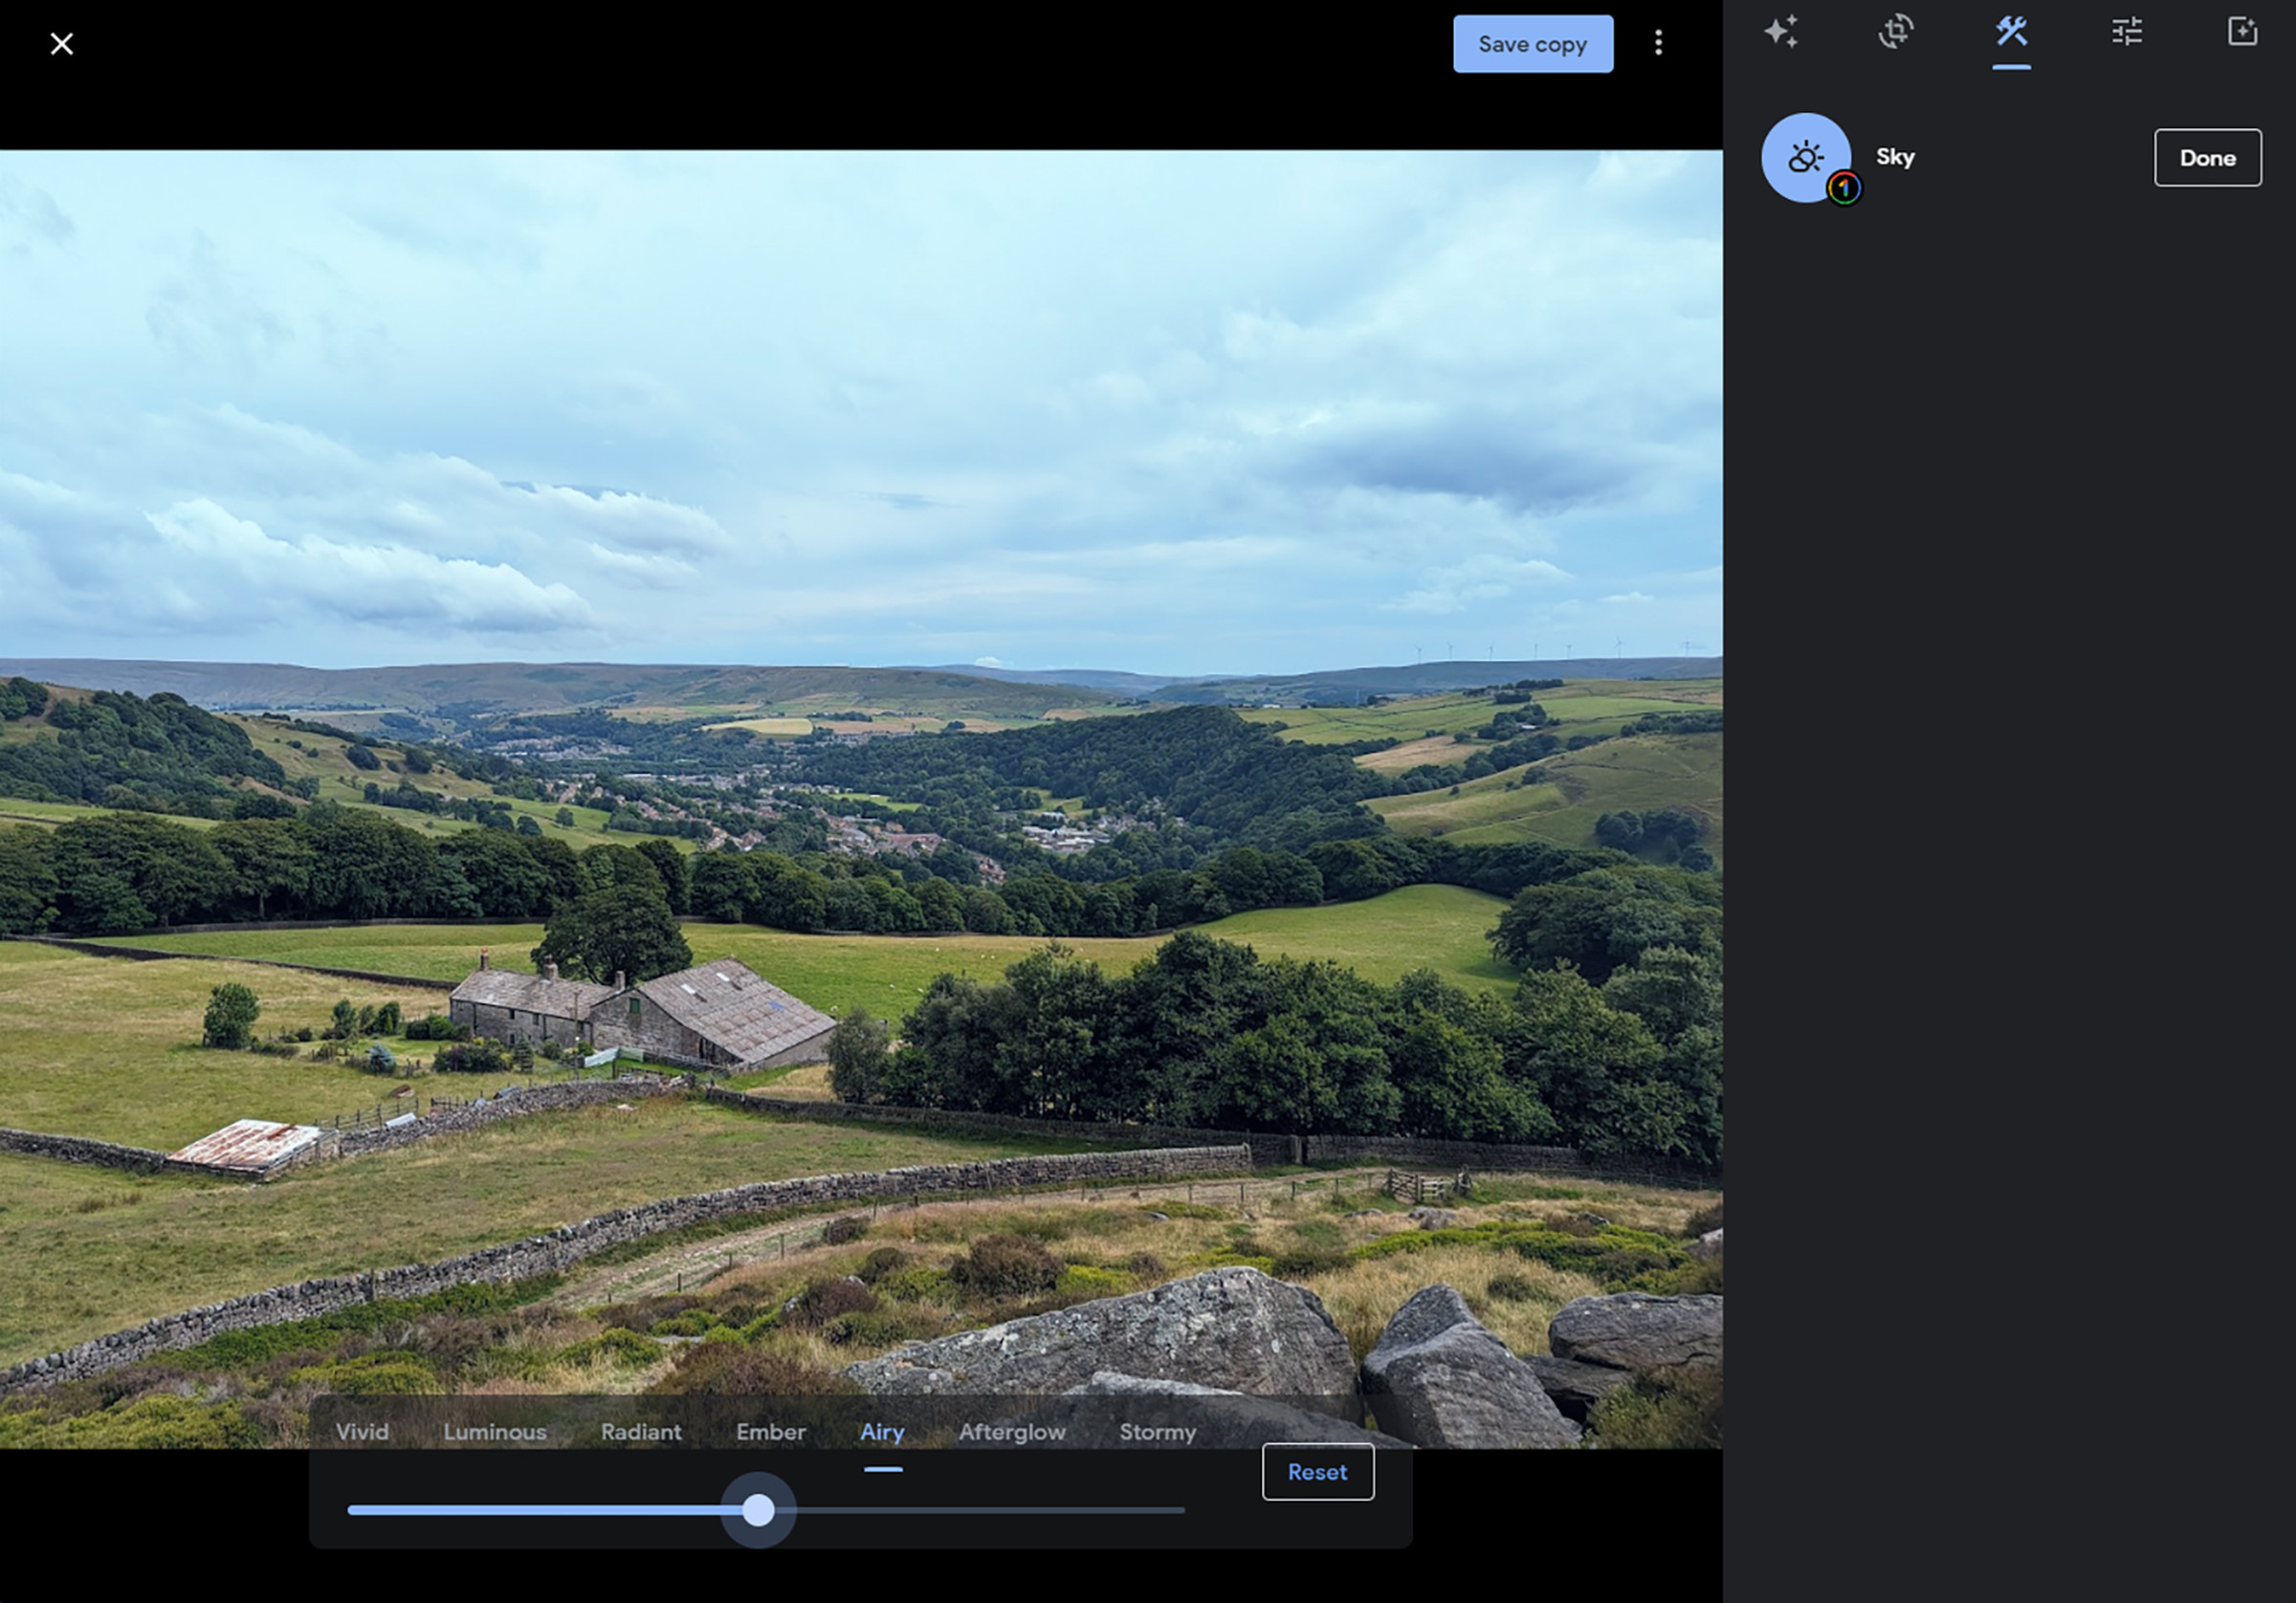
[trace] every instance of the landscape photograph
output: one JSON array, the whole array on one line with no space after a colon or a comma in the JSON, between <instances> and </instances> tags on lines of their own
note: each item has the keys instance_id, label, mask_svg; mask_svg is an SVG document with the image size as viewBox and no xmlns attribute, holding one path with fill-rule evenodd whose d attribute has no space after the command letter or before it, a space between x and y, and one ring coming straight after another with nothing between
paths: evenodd
<instances>
[{"instance_id":1,"label":"landscape photograph","mask_svg":"<svg viewBox=\"0 0 2296 1603\"><path fill-rule=\"evenodd\" d=\"M987 1395L1072 1410L1110 1396L1234 1400L1225 1448L1327 1440L1390 1450L1719 1450L1722 1446L1724 899L1720 154L1706 152L13 153L0 165L0 1450L319 1448L356 1407L530 1410Z\"/></svg>"}]
</instances>

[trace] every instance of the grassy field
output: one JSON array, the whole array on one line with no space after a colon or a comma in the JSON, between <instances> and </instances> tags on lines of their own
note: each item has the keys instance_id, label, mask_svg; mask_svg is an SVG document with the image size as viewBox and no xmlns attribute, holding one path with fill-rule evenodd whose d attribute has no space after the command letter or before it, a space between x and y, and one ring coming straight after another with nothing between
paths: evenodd
<instances>
[{"instance_id":1,"label":"grassy field","mask_svg":"<svg viewBox=\"0 0 2296 1603\"><path fill-rule=\"evenodd\" d=\"M115 810L92 804L48 802L11 798L0 798L0 826L22 823L55 825L75 819L104 815ZM168 816L174 821L197 828L210 828L216 821L200 818Z\"/></svg>"},{"instance_id":2,"label":"grassy field","mask_svg":"<svg viewBox=\"0 0 2296 1603\"><path fill-rule=\"evenodd\" d=\"M392 987L251 965L200 962L128 962L21 942L0 943L0 992L11 1003L0 1011L0 1126L91 1137L170 1152L242 1116L305 1122L373 1105L400 1083L347 1065L199 1047L204 1012L213 986L235 981L253 988L263 1006L256 1032L324 1026L337 999L369 1006L395 999L409 1017L446 1009L443 992ZM435 1087L446 1094L473 1095L480 1087L441 1076ZM394 1043L394 1049L430 1056L430 1043Z\"/></svg>"},{"instance_id":3,"label":"grassy field","mask_svg":"<svg viewBox=\"0 0 2296 1603\"><path fill-rule=\"evenodd\" d=\"M1370 738L1398 738L1414 748L1408 757L1396 748L1357 758L1386 772L1424 762L1457 762L1488 742L1450 742L1449 736L1478 728L1510 709L1488 698L1451 692L1399 699L1379 707L1247 709L1239 712L1247 722L1283 726L1284 738L1314 744L1332 744ZM1534 699L1550 715L1549 727L1563 735L1610 734L1630 718L1652 713L1675 713L1723 705L1720 680L1667 681L1582 680L1536 692Z\"/></svg>"},{"instance_id":4,"label":"grassy field","mask_svg":"<svg viewBox=\"0 0 2296 1603\"><path fill-rule=\"evenodd\" d=\"M1497 898L1454 887L1420 885L1358 903L1244 913L1200 927L1207 935L1252 945L1262 956L1333 957L1375 979L1390 982L1414 966L1431 966L1455 984L1511 988L1516 977L1494 962L1485 938L1503 905ZM900 1017L937 975L949 970L989 979L1043 943L1029 938L958 934L905 936L788 933L747 926L689 921L683 932L698 961L731 955L812 1005L836 1013L859 1002L882 1016ZM478 949L489 948L496 966L530 971L529 952L542 936L540 924L475 926L405 926L338 930L225 933L138 938L136 946L362 969L458 981L474 969ZM1113 969L1126 969L1162 944L1159 938L1075 938L1066 944Z\"/></svg>"},{"instance_id":5,"label":"grassy field","mask_svg":"<svg viewBox=\"0 0 2296 1603\"><path fill-rule=\"evenodd\" d=\"M616 1207L764 1179L1077 1149L1080 1142L1027 1138L969 1139L876 1128L788 1122L673 1095L523 1118L354 1160L312 1164L261 1186L179 1175L145 1176L3 1153L0 1157L0 1365L15 1362L162 1314L305 1278L431 1261L545 1231Z\"/></svg>"},{"instance_id":6,"label":"grassy field","mask_svg":"<svg viewBox=\"0 0 2296 1603\"><path fill-rule=\"evenodd\" d=\"M344 756L348 742L254 717L233 717L259 748L278 761L290 780L317 777L320 798L381 814L403 826L436 835L479 827L477 823L367 803L364 787L371 781L389 791L403 780L420 789L453 798L503 801L516 815L532 816L546 837L562 839L578 850L595 844L630 845L643 838L604 828L609 815L600 808L570 807L576 823L570 827L557 823L560 803L495 797L488 783L463 779L441 767L427 774L405 773L399 746L386 736L376 736L372 745L386 764L379 770L360 770ZM695 849L694 843L681 837L668 837L681 852Z\"/></svg>"},{"instance_id":7,"label":"grassy field","mask_svg":"<svg viewBox=\"0 0 2296 1603\"><path fill-rule=\"evenodd\" d=\"M1709 819L1706 845L1719 863L1723 857L1723 736L1630 736L1550 758L1537 766L1548 782L1509 788L1525 771L1510 770L1463 784L1455 797L1446 790L1376 800L1367 803L1402 834L1446 837L1462 844L1504 844L1536 839L1572 846L1594 845L1594 823L1602 813L1628 810L1643 812L1667 806L1692 807Z\"/></svg>"}]
</instances>

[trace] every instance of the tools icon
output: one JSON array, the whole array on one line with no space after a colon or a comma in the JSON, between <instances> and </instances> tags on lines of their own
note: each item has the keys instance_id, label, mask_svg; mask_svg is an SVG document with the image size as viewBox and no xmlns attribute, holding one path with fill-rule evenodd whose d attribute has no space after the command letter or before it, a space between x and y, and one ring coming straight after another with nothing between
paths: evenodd
<instances>
[{"instance_id":1,"label":"tools icon","mask_svg":"<svg viewBox=\"0 0 2296 1603\"><path fill-rule=\"evenodd\" d=\"M2005 45L2013 39L2021 46L2029 44L2022 32L2026 24L2026 18L2020 15L2013 17L2005 14L1996 25L2000 36L1997 40L1997 45Z\"/></svg>"}]
</instances>

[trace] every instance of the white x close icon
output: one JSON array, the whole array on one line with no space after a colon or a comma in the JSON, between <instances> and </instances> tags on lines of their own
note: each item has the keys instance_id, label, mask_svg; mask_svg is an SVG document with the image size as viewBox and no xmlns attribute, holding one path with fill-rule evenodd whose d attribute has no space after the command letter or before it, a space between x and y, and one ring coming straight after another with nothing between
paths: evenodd
<instances>
[{"instance_id":1,"label":"white x close icon","mask_svg":"<svg viewBox=\"0 0 2296 1603\"><path fill-rule=\"evenodd\" d=\"M55 43L51 55L60 53L69 55L75 54L71 51L69 41L77 34L71 32L59 36L52 32L51 36Z\"/></svg>"}]
</instances>

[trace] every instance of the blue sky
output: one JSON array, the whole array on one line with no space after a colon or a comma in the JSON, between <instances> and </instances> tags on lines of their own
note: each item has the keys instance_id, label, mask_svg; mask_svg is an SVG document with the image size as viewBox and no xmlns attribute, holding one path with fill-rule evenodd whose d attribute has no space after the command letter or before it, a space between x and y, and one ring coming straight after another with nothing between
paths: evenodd
<instances>
[{"instance_id":1,"label":"blue sky","mask_svg":"<svg viewBox=\"0 0 2296 1603\"><path fill-rule=\"evenodd\" d=\"M1445 657L1722 651L1720 157L1718 153L1003 153L911 154L0 154L0 654L293 662L327 667L478 660L894 664L954 662L1181 673L1292 671Z\"/></svg>"}]
</instances>

